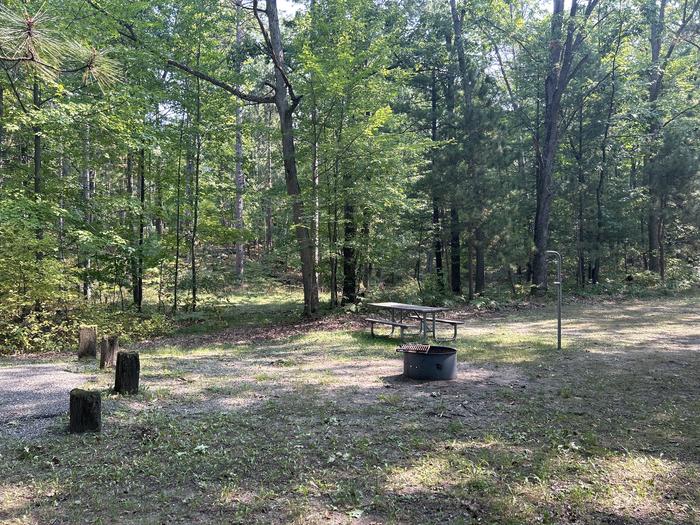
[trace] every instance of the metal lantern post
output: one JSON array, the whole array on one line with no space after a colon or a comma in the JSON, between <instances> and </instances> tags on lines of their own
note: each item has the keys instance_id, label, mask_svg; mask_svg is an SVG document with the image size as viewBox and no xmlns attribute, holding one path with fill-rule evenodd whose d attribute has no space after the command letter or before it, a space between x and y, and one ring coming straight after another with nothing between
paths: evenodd
<instances>
[{"instance_id":1,"label":"metal lantern post","mask_svg":"<svg viewBox=\"0 0 700 525\"><path fill-rule=\"evenodd\" d=\"M560 253L556 251L550 250L546 252L547 257L552 255L556 257L557 265L557 276L554 284L557 286L557 349L561 351L561 323L562 301L562 277L561 273L562 267L562 257Z\"/></svg>"}]
</instances>

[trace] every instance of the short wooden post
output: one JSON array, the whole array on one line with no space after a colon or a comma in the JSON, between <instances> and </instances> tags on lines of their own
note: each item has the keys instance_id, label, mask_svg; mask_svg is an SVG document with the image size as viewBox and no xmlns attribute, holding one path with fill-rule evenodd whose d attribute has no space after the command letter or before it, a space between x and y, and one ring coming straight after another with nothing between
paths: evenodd
<instances>
[{"instance_id":1,"label":"short wooden post","mask_svg":"<svg viewBox=\"0 0 700 525\"><path fill-rule=\"evenodd\" d=\"M97 354L97 331L96 326L81 326L79 330L79 343L78 358L83 358L90 357L95 358Z\"/></svg>"},{"instance_id":2,"label":"short wooden post","mask_svg":"<svg viewBox=\"0 0 700 525\"><path fill-rule=\"evenodd\" d=\"M77 388L70 391L70 420L69 429L70 433L97 432L101 432L101 397L99 392L95 391L89 391Z\"/></svg>"},{"instance_id":3,"label":"short wooden post","mask_svg":"<svg viewBox=\"0 0 700 525\"><path fill-rule=\"evenodd\" d=\"M100 343L100 368L110 367L114 367L115 365L116 356L119 350L118 335L112 335L108 337L103 337Z\"/></svg>"},{"instance_id":4,"label":"short wooden post","mask_svg":"<svg viewBox=\"0 0 700 525\"><path fill-rule=\"evenodd\" d=\"M138 394L140 367L139 355L138 352L128 352L120 351L117 355L117 360L115 378L115 385L114 390L121 394Z\"/></svg>"}]
</instances>

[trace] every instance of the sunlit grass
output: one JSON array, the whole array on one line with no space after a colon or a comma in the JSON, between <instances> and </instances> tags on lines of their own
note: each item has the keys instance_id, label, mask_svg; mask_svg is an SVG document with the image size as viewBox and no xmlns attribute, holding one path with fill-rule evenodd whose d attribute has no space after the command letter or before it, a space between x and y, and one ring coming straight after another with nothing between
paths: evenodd
<instances>
[{"instance_id":1,"label":"sunlit grass","mask_svg":"<svg viewBox=\"0 0 700 525\"><path fill-rule=\"evenodd\" d=\"M699 473L696 458L700 407L696 385L697 360L692 350L671 359L660 353L636 360L635 348L608 333L616 322L638 337L635 343L655 341L657 331L678 332L672 309L646 323L621 309L614 318L579 309L579 325L591 327L585 338L569 336L566 352L555 351L550 312L469 321L453 346L459 349L460 377L454 382L425 383L400 380L401 355L396 353L398 338L371 338L366 330L353 327L272 337L265 340L178 337L141 350L142 393L127 398L110 394L111 372L97 373L94 362L77 365L98 378L90 387L103 391L104 433L71 437L64 432L65 419L39 439L0 441L0 471L7 474L3 487L22 487L23 492L0 492L0 519L12 523L79 522L87 515L97 521L131 523L179 521L217 523L351 523L355 520L380 523L568 523L594 524L607 522L692 523L696 514ZM588 351L591 341L600 343L598 352Z\"/></svg>"},{"instance_id":2,"label":"sunlit grass","mask_svg":"<svg viewBox=\"0 0 700 525\"><path fill-rule=\"evenodd\" d=\"M297 287L289 287L276 284L262 289L258 286L243 286L233 289L225 295L202 294L200 299L201 305L197 311L180 311L175 318L180 327L179 334L201 334L233 327L249 327L272 326L302 319L303 292Z\"/></svg>"}]
</instances>

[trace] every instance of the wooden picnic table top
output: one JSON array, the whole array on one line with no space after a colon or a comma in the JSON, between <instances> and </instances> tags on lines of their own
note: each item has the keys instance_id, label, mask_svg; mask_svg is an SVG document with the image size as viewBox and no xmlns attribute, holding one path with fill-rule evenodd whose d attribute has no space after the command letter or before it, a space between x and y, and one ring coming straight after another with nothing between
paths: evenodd
<instances>
[{"instance_id":1,"label":"wooden picnic table top","mask_svg":"<svg viewBox=\"0 0 700 525\"><path fill-rule=\"evenodd\" d=\"M381 302L377 303L368 303L369 306L380 308L418 312L421 313L434 313L447 311L449 309L445 307L435 307L392 302Z\"/></svg>"}]
</instances>

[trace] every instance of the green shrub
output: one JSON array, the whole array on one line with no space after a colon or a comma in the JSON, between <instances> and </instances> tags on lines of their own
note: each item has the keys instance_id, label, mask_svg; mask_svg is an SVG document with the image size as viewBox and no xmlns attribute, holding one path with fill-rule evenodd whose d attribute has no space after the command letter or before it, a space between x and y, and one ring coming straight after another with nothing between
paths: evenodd
<instances>
[{"instance_id":1,"label":"green shrub","mask_svg":"<svg viewBox=\"0 0 700 525\"><path fill-rule=\"evenodd\" d=\"M99 305L87 305L69 309L48 309L44 304L40 310L25 312L19 315L14 312L0 311L0 354L69 351L77 349L78 333L79 327L84 324L97 326L98 336L114 334L119 336L121 344L127 344L172 331L173 325L169 318L159 313L152 314L115 310Z\"/></svg>"},{"instance_id":2,"label":"green shrub","mask_svg":"<svg viewBox=\"0 0 700 525\"><path fill-rule=\"evenodd\" d=\"M630 281L634 286L651 288L652 287L658 287L661 283L661 279L659 274L655 273L646 270L644 271L637 272L631 275L633 281Z\"/></svg>"},{"instance_id":3,"label":"green shrub","mask_svg":"<svg viewBox=\"0 0 700 525\"><path fill-rule=\"evenodd\" d=\"M444 306L451 296L452 294L447 289L447 285L443 276L442 282L435 274L429 274L423 281L419 296L420 303L429 306Z\"/></svg>"}]
</instances>

